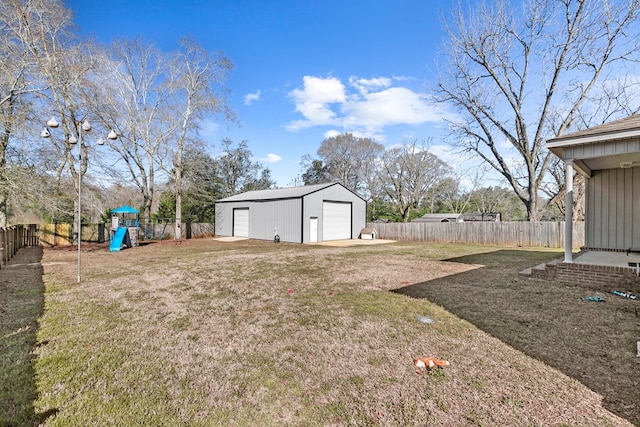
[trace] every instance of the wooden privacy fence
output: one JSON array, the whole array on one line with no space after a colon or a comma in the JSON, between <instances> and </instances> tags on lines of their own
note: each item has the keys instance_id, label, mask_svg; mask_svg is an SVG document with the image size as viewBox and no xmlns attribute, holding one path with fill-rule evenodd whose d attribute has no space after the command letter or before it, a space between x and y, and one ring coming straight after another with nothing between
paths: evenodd
<instances>
[{"instance_id":1,"label":"wooden privacy fence","mask_svg":"<svg viewBox=\"0 0 640 427\"><path fill-rule=\"evenodd\" d=\"M40 224L40 241L44 244L52 246L61 245L61 246L73 244L73 227L69 224Z\"/></svg>"},{"instance_id":2,"label":"wooden privacy fence","mask_svg":"<svg viewBox=\"0 0 640 427\"><path fill-rule=\"evenodd\" d=\"M40 241L44 244L52 246L61 246L74 244L73 226L70 224L40 224ZM175 223L160 224L156 223L150 223L148 224L140 224L139 236L141 240L170 240L174 238L175 234ZM98 223L100 224L82 224L82 241L102 243L110 240L110 224ZM215 227L213 223L182 223L182 238L185 239L211 237L215 235Z\"/></svg>"},{"instance_id":3,"label":"wooden privacy fence","mask_svg":"<svg viewBox=\"0 0 640 427\"><path fill-rule=\"evenodd\" d=\"M5 228L0 228L0 250L1 254L0 259L0 264L3 265L7 264L16 254L19 249L29 246L39 246L38 227L35 223L29 225L18 225Z\"/></svg>"},{"instance_id":4,"label":"wooden privacy fence","mask_svg":"<svg viewBox=\"0 0 640 427\"><path fill-rule=\"evenodd\" d=\"M456 223L450 222L448 223L368 223L366 227L372 227L378 231L377 238L401 241L415 241L461 243L496 245L516 247L541 247L564 248L565 222L462 222ZM584 222L573 222L573 248L584 247L585 239Z\"/></svg>"},{"instance_id":5,"label":"wooden privacy fence","mask_svg":"<svg viewBox=\"0 0 640 427\"><path fill-rule=\"evenodd\" d=\"M75 243L74 227L70 224L62 223L64 224L40 224L40 239L42 243L51 246L60 246L71 245ZM101 224L82 224L82 242L94 242L101 243L109 241L109 234L110 229L108 224L99 223Z\"/></svg>"}]
</instances>

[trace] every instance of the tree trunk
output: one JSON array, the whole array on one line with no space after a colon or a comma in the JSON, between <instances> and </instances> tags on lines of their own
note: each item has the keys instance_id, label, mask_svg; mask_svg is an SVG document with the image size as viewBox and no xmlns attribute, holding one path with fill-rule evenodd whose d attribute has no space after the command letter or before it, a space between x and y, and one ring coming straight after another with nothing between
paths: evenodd
<instances>
[{"instance_id":1,"label":"tree trunk","mask_svg":"<svg viewBox=\"0 0 640 427\"><path fill-rule=\"evenodd\" d=\"M181 196L180 192L176 192L176 209L175 232L175 239L179 241L182 237L182 230L181 225L182 221L181 216Z\"/></svg>"},{"instance_id":2,"label":"tree trunk","mask_svg":"<svg viewBox=\"0 0 640 427\"><path fill-rule=\"evenodd\" d=\"M0 137L0 227L5 228L7 225L7 215L8 193L8 183L6 171L6 147L8 146L9 132L7 131Z\"/></svg>"},{"instance_id":3,"label":"tree trunk","mask_svg":"<svg viewBox=\"0 0 640 427\"><path fill-rule=\"evenodd\" d=\"M182 227L181 229L182 221L182 155L182 151L178 151L177 158L175 169L175 179L176 191L175 195L176 199L176 204L175 211L176 215L175 222L175 240L180 240L182 237Z\"/></svg>"}]
</instances>

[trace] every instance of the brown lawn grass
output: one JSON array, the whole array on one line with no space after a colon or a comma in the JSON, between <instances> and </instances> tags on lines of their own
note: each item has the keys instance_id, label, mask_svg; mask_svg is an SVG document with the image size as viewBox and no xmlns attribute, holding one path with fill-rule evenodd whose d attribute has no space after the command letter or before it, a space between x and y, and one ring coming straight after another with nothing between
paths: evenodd
<instances>
[{"instance_id":1,"label":"brown lawn grass","mask_svg":"<svg viewBox=\"0 0 640 427\"><path fill-rule=\"evenodd\" d=\"M30 311L26 320L0 325L3 342L40 316L38 336L19 345L36 355L21 379L32 394L12 404L0 403L0 411L16 408L0 424L61 426L74 425L193 425L399 426L414 425L455 426L629 426L640 398L607 378L623 367L636 369L627 376L637 379L636 355L620 351L637 326L637 315L627 309L615 311L616 328L607 331L615 350L599 350L615 357L606 365L573 372L563 364L579 365L583 350L600 342L582 343L586 334L558 334L551 340L544 339L554 328L547 323L591 309L589 321L565 319L563 324L601 332L593 326L610 318L599 312L621 302L583 304L574 288L517 278L517 270L558 256L554 252L519 250L507 253L497 248L455 245L399 244L342 248L250 241L227 243L206 239L174 243L152 244L111 254L106 247L86 248L83 254L83 284L75 284L75 252L71 249L46 249L39 284L33 285L36 296L44 284L44 306ZM415 374L411 359L420 356L438 356L452 362L447 368L422 375ZM536 313L561 299L563 310L551 310L547 317ZM509 293L531 293L537 288L540 297L512 298ZM529 346L556 357L557 363L531 352ZM415 320L422 314L436 320L428 326Z\"/></svg>"}]
</instances>

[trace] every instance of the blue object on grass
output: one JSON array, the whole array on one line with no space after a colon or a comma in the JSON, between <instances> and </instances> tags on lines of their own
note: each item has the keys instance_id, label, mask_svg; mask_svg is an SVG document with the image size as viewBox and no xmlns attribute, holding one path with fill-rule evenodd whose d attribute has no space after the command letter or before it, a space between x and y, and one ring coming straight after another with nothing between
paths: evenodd
<instances>
[{"instance_id":1,"label":"blue object on grass","mask_svg":"<svg viewBox=\"0 0 640 427\"><path fill-rule=\"evenodd\" d=\"M637 296L629 292L626 293L614 290L612 293L618 296L634 300L638 299L637 298Z\"/></svg>"},{"instance_id":2,"label":"blue object on grass","mask_svg":"<svg viewBox=\"0 0 640 427\"><path fill-rule=\"evenodd\" d=\"M127 228L121 227L117 229L113 238L110 245L110 251L112 252L116 251L120 251L121 249L126 232L128 231Z\"/></svg>"},{"instance_id":3,"label":"blue object on grass","mask_svg":"<svg viewBox=\"0 0 640 427\"><path fill-rule=\"evenodd\" d=\"M602 298L598 296L590 296L589 297L585 297L582 299L589 301L598 302L602 302L606 301Z\"/></svg>"}]
</instances>

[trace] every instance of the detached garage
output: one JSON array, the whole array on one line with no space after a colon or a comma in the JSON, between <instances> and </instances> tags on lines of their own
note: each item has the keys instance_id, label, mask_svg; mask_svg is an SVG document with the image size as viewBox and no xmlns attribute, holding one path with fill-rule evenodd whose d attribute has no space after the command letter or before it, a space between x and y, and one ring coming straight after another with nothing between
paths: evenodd
<instances>
[{"instance_id":1,"label":"detached garage","mask_svg":"<svg viewBox=\"0 0 640 427\"><path fill-rule=\"evenodd\" d=\"M216 221L215 228L217 236L234 236L265 240L273 240L276 234L282 242L304 243L358 238L361 229L365 226L366 216L366 201L337 182L307 186L255 191L250 191L216 201Z\"/></svg>"}]
</instances>

